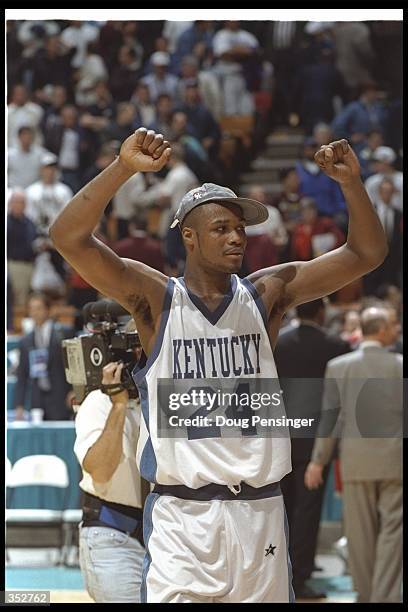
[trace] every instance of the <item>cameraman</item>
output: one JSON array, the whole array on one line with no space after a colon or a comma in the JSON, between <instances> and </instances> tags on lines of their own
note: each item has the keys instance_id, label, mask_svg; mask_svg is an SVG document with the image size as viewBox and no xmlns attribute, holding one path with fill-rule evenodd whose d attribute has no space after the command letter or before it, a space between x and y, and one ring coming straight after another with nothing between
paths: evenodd
<instances>
[{"instance_id":1,"label":"cameraman","mask_svg":"<svg viewBox=\"0 0 408 612\"><path fill-rule=\"evenodd\" d=\"M141 480L136 464L136 450L139 433L140 417L139 400L130 400L127 390L121 386L123 362L113 362L104 366L102 382L105 393L98 389L90 392L80 406L75 420L77 436L74 451L83 470L83 477L80 486L84 493L83 518L80 528L80 564L87 591L95 601L103 603L140 602L140 589L143 559L145 552L142 533L142 507Z\"/></svg>"}]
</instances>

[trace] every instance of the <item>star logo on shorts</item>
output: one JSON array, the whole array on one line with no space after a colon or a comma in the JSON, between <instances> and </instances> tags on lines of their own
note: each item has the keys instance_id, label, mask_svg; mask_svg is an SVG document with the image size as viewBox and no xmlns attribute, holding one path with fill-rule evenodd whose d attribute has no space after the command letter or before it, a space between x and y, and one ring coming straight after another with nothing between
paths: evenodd
<instances>
[{"instance_id":1,"label":"star logo on shorts","mask_svg":"<svg viewBox=\"0 0 408 612\"><path fill-rule=\"evenodd\" d=\"M275 553L274 552L277 547L270 544L268 548L265 549L266 552L265 557L269 555L270 554L272 554L273 557Z\"/></svg>"}]
</instances>

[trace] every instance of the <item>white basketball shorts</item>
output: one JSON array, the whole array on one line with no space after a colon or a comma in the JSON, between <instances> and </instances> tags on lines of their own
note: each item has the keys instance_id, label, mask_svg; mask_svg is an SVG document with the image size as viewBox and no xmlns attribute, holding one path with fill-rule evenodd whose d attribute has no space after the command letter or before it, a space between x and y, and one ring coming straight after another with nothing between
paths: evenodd
<instances>
[{"instance_id":1,"label":"white basketball shorts","mask_svg":"<svg viewBox=\"0 0 408 612\"><path fill-rule=\"evenodd\" d=\"M153 493L147 497L144 513L144 537L147 552L144 561L141 592L141 603L190 603L194 602L213 603L240 603L293 602L292 574L288 551L288 531L283 498L278 487L278 494L268 498L243 500L220 500L200 501Z\"/></svg>"}]
</instances>

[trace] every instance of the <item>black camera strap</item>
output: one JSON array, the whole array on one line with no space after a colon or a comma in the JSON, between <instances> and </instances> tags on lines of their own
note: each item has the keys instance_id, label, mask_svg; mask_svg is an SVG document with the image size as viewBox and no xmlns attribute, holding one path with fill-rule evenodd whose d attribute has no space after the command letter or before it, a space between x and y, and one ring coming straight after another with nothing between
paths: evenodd
<instances>
[{"instance_id":1,"label":"black camera strap","mask_svg":"<svg viewBox=\"0 0 408 612\"><path fill-rule=\"evenodd\" d=\"M120 393L125 390L124 386L118 383L115 383L111 384L102 384L100 388L102 392L111 397L116 395Z\"/></svg>"}]
</instances>

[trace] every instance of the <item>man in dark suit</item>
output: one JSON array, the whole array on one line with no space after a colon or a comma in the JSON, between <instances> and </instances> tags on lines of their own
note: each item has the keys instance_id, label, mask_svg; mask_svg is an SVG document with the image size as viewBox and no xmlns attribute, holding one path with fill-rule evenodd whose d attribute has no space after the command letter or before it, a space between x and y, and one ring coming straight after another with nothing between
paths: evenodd
<instances>
[{"instance_id":1,"label":"man in dark suit","mask_svg":"<svg viewBox=\"0 0 408 612\"><path fill-rule=\"evenodd\" d=\"M31 294L28 304L28 312L34 323L34 330L23 337L20 342L20 358L17 373L17 380L14 403L16 411L16 419L22 419L24 415L24 406L27 392L31 386L30 408L42 408L44 412L44 420L68 420L72 418L72 411L69 405L71 386L66 382L61 345L62 340L73 336L73 332L64 328L50 318L50 302L44 294Z\"/></svg>"},{"instance_id":2,"label":"man in dark suit","mask_svg":"<svg viewBox=\"0 0 408 612\"><path fill-rule=\"evenodd\" d=\"M323 328L325 317L325 307L323 298L298 306L296 310L300 323L298 327L284 329L279 336L274 354L284 399L285 408L288 417L315 418L316 429L320 416L324 373L327 362L334 357L350 351L350 346L341 339L328 335ZM314 440L310 432L306 439L302 430L291 430L292 446L292 472L285 477L281 484L289 525L289 543L293 574L293 582L296 598L314 598L325 597L325 593L315 591L305 583L313 571L319 524L324 492L324 487L311 491L304 486L304 474L312 453ZM329 465L322 476L326 479Z\"/></svg>"}]
</instances>

